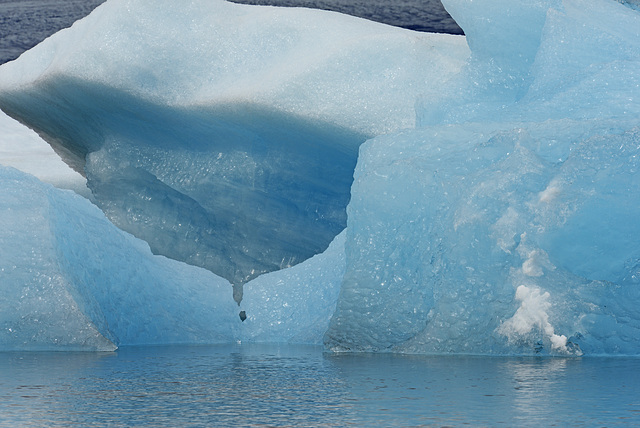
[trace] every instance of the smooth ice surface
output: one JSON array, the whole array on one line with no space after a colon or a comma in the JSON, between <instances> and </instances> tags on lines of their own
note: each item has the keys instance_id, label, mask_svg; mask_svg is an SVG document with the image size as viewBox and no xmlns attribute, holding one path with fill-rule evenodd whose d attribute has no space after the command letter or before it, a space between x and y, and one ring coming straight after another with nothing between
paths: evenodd
<instances>
[{"instance_id":1,"label":"smooth ice surface","mask_svg":"<svg viewBox=\"0 0 640 428\"><path fill-rule=\"evenodd\" d=\"M338 350L386 350L423 353L458 352L470 353L637 354L640 349L639 273L640 155L640 73L640 14L609 1L507 2L450 0L443 3L466 32L472 53L464 70L419 107L420 129L375 138L362 145L350 201L346 252L347 266L338 306L325 340L328 348Z\"/></svg>"},{"instance_id":2,"label":"smooth ice surface","mask_svg":"<svg viewBox=\"0 0 640 428\"><path fill-rule=\"evenodd\" d=\"M3 291L3 298L0 304L0 347L4 350L32 350L55 349L78 350L113 350L116 345L166 343L218 343L232 341L236 312L229 283L208 271L158 256L152 255L147 244L118 229L106 219L103 213L84 198L70 191L59 190L41 182L34 177L9 167L0 167L0 267L0 281Z\"/></svg>"},{"instance_id":3,"label":"smooth ice surface","mask_svg":"<svg viewBox=\"0 0 640 428\"><path fill-rule=\"evenodd\" d=\"M420 126L443 123L525 121L542 122L549 119L568 118L579 120L614 118L636 119L640 107L635 95L638 89L639 79L636 67L640 50L638 12L611 1L588 2L579 0L555 1L544 1L489 2L491 6L484 7L486 2L444 1L445 6L455 18L460 13L459 22L467 21L469 45L472 49L471 57L463 71L446 86L431 94L418 109ZM471 3L476 13L467 15L467 3ZM502 21L514 21L503 28ZM517 28L528 28L526 32Z\"/></svg>"},{"instance_id":4,"label":"smooth ice surface","mask_svg":"<svg viewBox=\"0 0 640 428\"><path fill-rule=\"evenodd\" d=\"M48 39L13 62L3 65L0 74L0 106L44 136L76 170L85 172L96 202L116 225L149 242L154 252L206 268L239 285L259 274L294 265L324 250L346 224L346 208L359 145L371 136L414 125L416 94L425 88L440 85L469 53L461 37L417 33L327 11L239 5L220 1L195 1L186 5L168 1L113 0L97 8L91 15Z\"/></svg>"}]
</instances>

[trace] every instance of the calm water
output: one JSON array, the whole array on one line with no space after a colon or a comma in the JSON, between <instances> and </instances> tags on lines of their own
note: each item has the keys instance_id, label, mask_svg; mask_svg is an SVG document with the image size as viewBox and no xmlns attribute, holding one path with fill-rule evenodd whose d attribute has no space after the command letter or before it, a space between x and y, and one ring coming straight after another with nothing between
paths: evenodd
<instances>
[{"instance_id":1,"label":"calm water","mask_svg":"<svg viewBox=\"0 0 640 428\"><path fill-rule=\"evenodd\" d=\"M631 426L640 424L640 358L587 358L577 359L395 356L387 355L330 355L315 347L285 346L230 345L221 346L125 348L113 353L0 353L0 427L101 426L415 426Z\"/></svg>"},{"instance_id":2,"label":"calm water","mask_svg":"<svg viewBox=\"0 0 640 428\"><path fill-rule=\"evenodd\" d=\"M395 26L421 31L457 34L463 34L460 28L445 10L440 0L231 0L232 2L259 5L271 5L293 7L305 7L336 11Z\"/></svg>"},{"instance_id":3,"label":"calm water","mask_svg":"<svg viewBox=\"0 0 640 428\"><path fill-rule=\"evenodd\" d=\"M105 0L0 0L0 64L16 58L24 51L29 49L47 37L63 28L68 27L75 21L87 15Z\"/></svg>"}]
</instances>

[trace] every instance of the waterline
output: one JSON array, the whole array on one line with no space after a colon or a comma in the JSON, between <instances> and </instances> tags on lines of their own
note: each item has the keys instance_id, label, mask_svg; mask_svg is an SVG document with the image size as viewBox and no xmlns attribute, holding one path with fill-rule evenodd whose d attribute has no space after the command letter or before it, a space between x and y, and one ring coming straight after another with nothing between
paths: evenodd
<instances>
[{"instance_id":1,"label":"waterline","mask_svg":"<svg viewBox=\"0 0 640 428\"><path fill-rule=\"evenodd\" d=\"M619 425L640 423L640 358L522 358L454 356L412 356L360 354L335 355L324 353L319 347L242 344L225 346L141 347L124 348L112 353L0 353L0 426L348 426L454 426L466 424L488 426Z\"/></svg>"}]
</instances>

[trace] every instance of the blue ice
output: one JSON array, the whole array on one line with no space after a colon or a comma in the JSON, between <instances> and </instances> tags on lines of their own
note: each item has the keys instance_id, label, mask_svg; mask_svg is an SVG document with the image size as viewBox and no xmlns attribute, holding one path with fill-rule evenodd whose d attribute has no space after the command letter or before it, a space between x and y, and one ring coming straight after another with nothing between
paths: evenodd
<instances>
[{"instance_id":1,"label":"blue ice","mask_svg":"<svg viewBox=\"0 0 640 428\"><path fill-rule=\"evenodd\" d=\"M445 7L464 30L467 37L415 33L330 12L240 5L219 1L195 1L186 6L167 1L109 0L87 17L0 68L0 108L39 132L76 169L86 176L92 202L37 183L35 179L4 168L2 180L49 196L34 205L12 201L25 215L7 215L2 241L7 250L30 232L33 242L3 270L18 310L4 312L3 326L13 332L23 311L31 310L21 290L33 284L53 323L50 331L34 321L2 343L5 348L67 347L101 349L120 344L235 341L321 343L332 351L383 351L416 353L529 354L639 354L640 208L640 128L640 16L635 9L610 0L444 1ZM28 248L40 248L48 262L29 262ZM59 318L60 304L73 308L74 319Z\"/></svg>"}]
</instances>

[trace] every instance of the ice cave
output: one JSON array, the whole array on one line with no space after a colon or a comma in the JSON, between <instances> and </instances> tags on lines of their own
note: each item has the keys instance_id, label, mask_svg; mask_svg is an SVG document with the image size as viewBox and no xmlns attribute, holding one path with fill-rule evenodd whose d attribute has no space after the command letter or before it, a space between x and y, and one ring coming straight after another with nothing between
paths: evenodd
<instances>
[{"instance_id":1,"label":"ice cave","mask_svg":"<svg viewBox=\"0 0 640 428\"><path fill-rule=\"evenodd\" d=\"M237 4L219 0L195 0L186 4L163 0L108 0L85 18L0 67L0 123L3 128L0 145L22 152L19 157L0 151L0 283L7 297L0 302L0 350L111 350L124 345L193 343L274 342L322 344L329 352L392 352L425 354L556 355L639 355L640 349L640 15L637 8L611 0L442 0L446 9L465 32L465 36L415 32L328 11Z\"/></svg>"}]
</instances>

